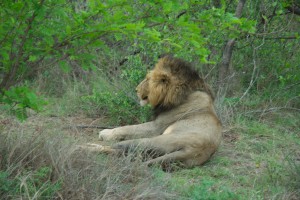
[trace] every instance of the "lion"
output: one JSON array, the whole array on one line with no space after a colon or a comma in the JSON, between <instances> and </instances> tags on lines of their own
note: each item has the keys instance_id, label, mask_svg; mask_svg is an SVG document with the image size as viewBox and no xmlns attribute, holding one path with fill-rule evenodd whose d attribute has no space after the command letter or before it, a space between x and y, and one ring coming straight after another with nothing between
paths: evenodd
<instances>
[{"instance_id":1,"label":"lion","mask_svg":"<svg viewBox=\"0 0 300 200\"><path fill-rule=\"evenodd\" d=\"M93 144L91 145L94 150L106 153L117 153L126 152L130 149L139 148L151 153L151 157L144 161L147 165L160 164L160 165L178 162L184 167L189 168L202 165L215 153L221 141L221 133L222 125L216 114L213 103L214 99L210 88L199 75L195 69L188 63L172 56L165 56L160 58L154 69L147 74L145 79L137 86L136 90L141 106L150 104L154 111L155 115L155 120L141 124L124 126L111 129L105 129L99 132L99 139L103 141L118 141L110 146L104 146Z\"/></svg>"}]
</instances>

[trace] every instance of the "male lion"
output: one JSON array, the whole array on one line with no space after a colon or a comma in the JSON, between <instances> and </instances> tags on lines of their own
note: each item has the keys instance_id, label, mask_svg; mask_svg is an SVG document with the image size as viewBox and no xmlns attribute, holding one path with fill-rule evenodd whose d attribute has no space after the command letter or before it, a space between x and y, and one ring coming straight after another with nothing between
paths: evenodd
<instances>
[{"instance_id":1,"label":"male lion","mask_svg":"<svg viewBox=\"0 0 300 200\"><path fill-rule=\"evenodd\" d=\"M212 93L209 87L191 66L191 65L179 59L169 56L165 56L159 60L154 69L148 73L145 79L137 86L136 90L141 105L149 104L153 107L156 117L154 121L136 125L125 126L112 129L105 129L99 132L99 140L108 141L112 140L121 141L109 146L94 145L94 149L101 152L114 153L125 152L133 148L140 148L152 153L153 156L148 160L146 160L146 164L164 164L172 162L180 162L185 167L191 167L200 165L207 161L217 149L221 140L221 124L214 110Z\"/></svg>"}]
</instances>

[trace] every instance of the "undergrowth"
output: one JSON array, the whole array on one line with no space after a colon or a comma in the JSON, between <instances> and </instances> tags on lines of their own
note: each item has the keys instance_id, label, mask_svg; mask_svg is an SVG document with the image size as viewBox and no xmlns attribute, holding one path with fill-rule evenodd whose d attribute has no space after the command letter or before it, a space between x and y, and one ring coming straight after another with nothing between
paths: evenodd
<instances>
[{"instance_id":1,"label":"undergrowth","mask_svg":"<svg viewBox=\"0 0 300 200\"><path fill-rule=\"evenodd\" d=\"M78 78L71 78L72 74L64 74L66 78L62 79L60 83L56 82L54 86L61 85L63 92L58 88L52 88L53 83L50 78L45 79L44 75L41 75L37 81L39 85L38 90L42 93L46 93L48 97L48 106L43 113L48 116L67 116L82 115L95 118L104 117L108 118L108 125L121 125L139 123L145 122L149 120L151 116L150 106L140 107L135 91L136 87L145 76L147 72L147 66L144 66L141 60L134 57L128 57L125 69L113 71L108 70L104 72L102 66L96 69L92 73L88 73L84 77ZM52 76L56 76L57 72L54 70L49 72ZM105 68L114 68L111 64ZM57 93L53 92L57 89ZM54 80L58 81L55 77Z\"/></svg>"},{"instance_id":2,"label":"undergrowth","mask_svg":"<svg viewBox=\"0 0 300 200\"><path fill-rule=\"evenodd\" d=\"M9 169L5 171L0 171L0 195L4 198L11 198L13 199L17 197L24 196L24 198L33 199L50 199L54 198L57 192L62 189L62 185L60 181L51 182L50 176L52 169L46 166L38 169L34 171L29 169L21 171L18 175L12 175Z\"/></svg>"},{"instance_id":3,"label":"undergrowth","mask_svg":"<svg viewBox=\"0 0 300 200\"><path fill-rule=\"evenodd\" d=\"M71 137L65 132L61 132L64 125L56 121L41 121L42 117L32 117L28 119L28 123L21 124L11 119L1 120L0 147L0 198L3 199L123 199L172 199L173 194L169 193L163 184L157 185L153 184L156 175L137 159L134 161L127 157L109 157L102 155L92 154L79 148L77 145L87 142L84 138L77 138Z\"/></svg>"}]
</instances>

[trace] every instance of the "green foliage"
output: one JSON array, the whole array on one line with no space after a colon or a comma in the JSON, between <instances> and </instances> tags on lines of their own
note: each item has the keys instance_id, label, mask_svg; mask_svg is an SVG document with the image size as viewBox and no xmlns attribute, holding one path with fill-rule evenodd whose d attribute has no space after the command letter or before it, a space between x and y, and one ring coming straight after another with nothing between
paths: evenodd
<instances>
[{"instance_id":1,"label":"green foliage","mask_svg":"<svg viewBox=\"0 0 300 200\"><path fill-rule=\"evenodd\" d=\"M32 198L34 197L40 199L50 199L54 197L56 193L62 188L61 182L59 181L52 183L50 180L51 172L51 168L47 167L42 167L34 171L28 171L24 173L14 177L6 171L0 171L0 196L4 197L11 196L23 196L27 198Z\"/></svg>"},{"instance_id":2,"label":"green foliage","mask_svg":"<svg viewBox=\"0 0 300 200\"><path fill-rule=\"evenodd\" d=\"M9 179L9 173L4 171L0 171L0 195L2 196L3 194L11 192L12 193L16 193L19 188L18 187L17 183L16 182L18 181Z\"/></svg>"},{"instance_id":3,"label":"green foliage","mask_svg":"<svg viewBox=\"0 0 300 200\"><path fill-rule=\"evenodd\" d=\"M3 95L0 96L0 103L4 103L6 106L7 111L12 112L19 118L17 119L23 120L27 118L26 108L30 108L34 110L35 111L41 111L43 105L47 104L46 103L41 97L37 97L37 95L27 87L25 86L22 86L18 87L12 87L10 90L4 91Z\"/></svg>"},{"instance_id":4,"label":"green foliage","mask_svg":"<svg viewBox=\"0 0 300 200\"><path fill-rule=\"evenodd\" d=\"M251 63L259 63L259 76L255 80L258 89L279 84L283 88L299 81L299 57L296 52L298 47L299 32L297 28L286 29L285 33L281 30L283 20L294 27L298 27L293 19L283 19L282 15L289 6L293 5L295 1L278 1L274 2L260 1L245 4L245 14L240 18L235 17L234 12L237 2L219 1L220 2L208 1L204 2L194 1L185 2L176 0L168 1L148 1L144 0L133 2L124 0L114 1L106 1L70 2L65 0L51 1L27 0L23 1L1 1L0 17L0 45L0 90L8 90L18 83L35 79L37 74L41 74L58 65L65 74L74 73L74 65L79 66L85 71L110 70L116 66L106 66L112 60L97 62L98 56L102 53L109 58L120 57L126 57L133 51L148 52L146 56L153 58L163 52L171 52L190 61L215 65L220 59L224 43L229 39L236 39L239 52L233 60L233 67L239 72L245 72L245 76L241 76L242 86L246 87L253 78L251 72L252 68ZM295 36L296 40L263 40L260 31L263 35L269 32L280 33L279 38L283 36ZM202 69L206 72L217 74L217 68L207 65L213 69ZM128 78L128 73L124 71L114 76L123 76L120 78ZM140 76L139 68L127 70L135 70L136 77ZM262 21L267 22L267 26L263 26ZM129 82L135 78L129 76ZM256 57L260 59L252 62ZM254 48L257 53L253 55Z\"/></svg>"},{"instance_id":5,"label":"green foliage","mask_svg":"<svg viewBox=\"0 0 300 200\"><path fill-rule=\"evenodd\" d=\"M176 1L145 1L131 2L126 0L97 2L91 1L83 3L77 2L69 2L65 0L53 1L48 0L42 1L2 1L0 13L1 16L0 35L1 48L0 53L0 73L5 74L0 80L0 90L8 90L18 82L35 78L37 74L48 70L44 63L50 63L51 66L58 64L64 73L70 73L73 67L71 63L75 63L85 70L96 69L95 62L97 55L96 51L100 49L107 54L111 54L110 45L118 42L134 46L135 49L147 49L147 51L172 52L185 56L189 61L195 56L205 63L210 52L207 47L208 43L214 42L219 36L220 31L229 38L236 37L242 33L254 33L255 22L244 18L238 19L233 14L226 12L226 6L207 9L205 4L197 1L186 2ZM25 118L25 113L18 110L18 118ZM35 109L32 103L25 106ZM136 77L142 74L136 69ZM121 76L127 77L125 70ZM148 45L154 43L156 45Z\"/></svg>"},{"instance_id":6,"label":"green foliage","mask_svg":"<svg viewBox=\"0 0 300 200\"><path fill-rule=\"evenodd\" d=\"M141 107L138 101L135 89L141 80L143 80L147 72L146 67L144 67L138 56L132 56L127 59L126 67L119 72L120 74L118 78L112 78L112 80L107 79L100 77L96 77L93 81L93 85L92 94L84 95L80 98L85 106L86 111L94 115L98 115L100 114L108 117L111 124L116 125L139 123L148 121L150 117L150 106Z\"/></svg>"},{"instance_id":7,"label":"green foliage","mask_svg":"<svg viewBox=\"0 0 300 200\"><path fill-rule=\"evenodd\" d=\"M93 107L96 112L109 117L110 123L115 125L130 124L141 122L146 122L149 118L150 109L148 106L140 107L138 103L132 99L127 96L125 92L100 92L94 91L92 95L82 97L83 102Z\"/></svg>"},{"instance_id":8,"label":"green foliage","mask_svg":"<svg viewBox=\"0 0 300 200\"><path fill-rule=\"evenodd\" d=\"M100 3L90 2L85 5L85 9L76 9L77 3L70 4L63 0L54 2L46 0L41 2L35 1L28 1L16 2L6 1L2 3L2 21L0 29L2 45L1 54L4 59L1 61L5 72L9 71L14 65L18 65L19 71L30 71L26 66L34 67L42 61L50 58L59 61L63 59L77 60L84 68L93 66L92 61L94 57L90 52L93 48L108 48L105 41L114 39L121 40L129 39L130 40L135 39L137 46L143 46L143 41L150 42L154 42L163 47L164 52L174 50L181 52L189 51L190 47L204 61L208 53L205 45L207 41L203 36L209 33L222 30L226 31L229 27L235 29L239 32L239 28L233 28L238 24L242 25L242 30L246 30L251 32L252 27L245 18L241 20L236 18L231 14L224 12L224 8L208 10L200 13L187 12L180 16L177 15L183 11L201 9L204 5L197 2L186 3L182 3L178 1L164 2L139 1L134 3L126 1L109 1ZM18 54L10 54L9 52L14 49L19 50ZM18 16L13 14L18 12ZM204 29L205 33L201 34ZM206 23L198 23L202 21ZM10 59L15 57L18 59ZM177 27L176 31L173 29Z\"/></svg>"}]
</instances>

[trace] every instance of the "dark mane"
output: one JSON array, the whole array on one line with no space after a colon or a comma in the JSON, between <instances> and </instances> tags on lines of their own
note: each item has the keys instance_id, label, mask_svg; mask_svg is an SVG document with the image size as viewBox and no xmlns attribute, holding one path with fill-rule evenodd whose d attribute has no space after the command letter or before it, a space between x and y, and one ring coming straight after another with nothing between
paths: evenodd
<instances>
[{"instance_id":1,"label":"dark mane","mask_svg":"<svg viewBox=\"0 0 300 200\"><path fill-rule=\"evenodd\" d=\"M197 91L201 91L205 92L210 95L212 99L214 99L210 88L204 81L200 76L198 72L190 63L178 58L176 58L170 55L164 55L159 61L155 68L156 69L161 70L169 74L170 77L173 77L173 79L180 80L176 83L171 83L172 86L169 89L170 92L172 87L174 93L173 93L176 98L174 97L174 101L168 104L160 104L153 108L154 117L158 115L171 109L183 103L192 92ZM177 83L180 82L180 84ZM173 89L176 88L176 90Z\"/></svg>"},{"instance_id":2,"label":"dark mane","mask_svg":"<svg viewBox=\"0 0 300 200\"><path fill-rule=\"evenodd\" d=\"M167 55L161 58L162 59L164 60L164 67L166 70L170 70L171 73L175 76L180 76L178 77L183 78L188 82L194 82L199 81L204 82L202 78L199 76L199 72L191 65L191 63L185 61L179 58L176 58L170 55Z\"/></svg>"}]
</instances>

